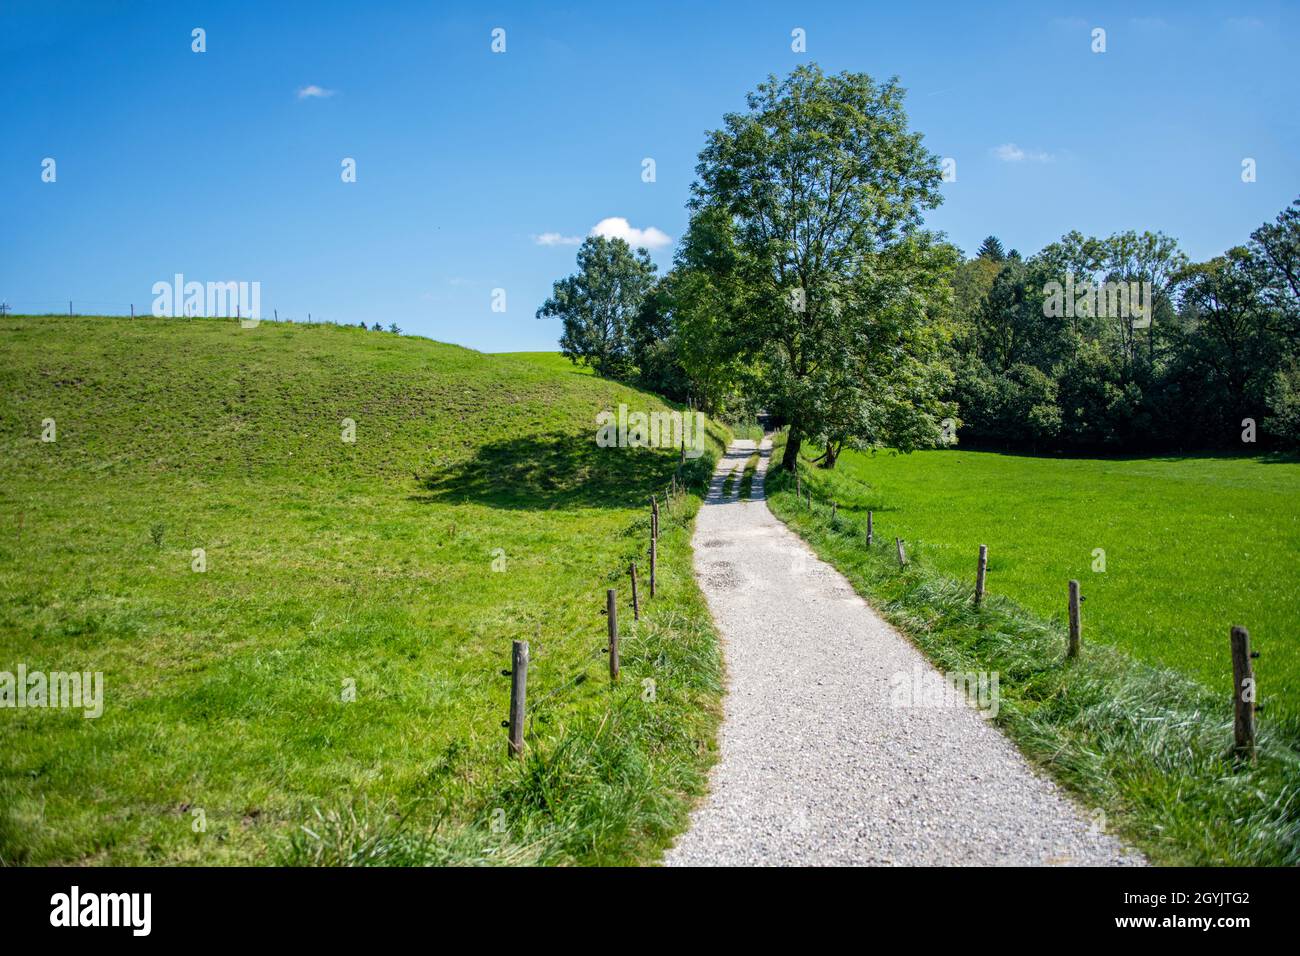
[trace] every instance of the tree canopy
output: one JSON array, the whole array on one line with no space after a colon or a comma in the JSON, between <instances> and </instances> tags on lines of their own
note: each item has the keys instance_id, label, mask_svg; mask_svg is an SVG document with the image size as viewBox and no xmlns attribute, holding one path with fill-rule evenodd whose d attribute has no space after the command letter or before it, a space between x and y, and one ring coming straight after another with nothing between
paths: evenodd
<instances>
[{"instance_id":1,"label":"tree canopy","mask_svg":"<svg viewBox=\"0 0 1300 956\"><path fill-rule=\"evenodd\" d=\"M1001 242L996 236L990 235L983 240L976 254L977 258L997 263L1003 262L1007 257Z\"/></svg>"},{"instance_id":2,"label":"tree canopy","mask_svg":"<svg viewBox=\"0 0 1300 956\"><path fill-rule=\"evenodd\" d=\"M1276 446L1300 446L1300 199L1252 232L1245 243L1205 262L1191 263L1171 235L1130 229L1099 238L1073 230L1026 257L990 234L970 259L923 225L923 214L940 203L941 164L907 123L900 84L850 72L829 75L810 64L763 82L705 138L688 207L691 217L668 274L660 279L648 254L617 239L588 238L578 252L578 272L560 281L537 315L562 317L564 355L732 420L749 420L762 408L790 429L784 465L792 467L805 440L819 446L822 466L832 468L843 446L915 449L950 443L954 426L965 443L1009 448L1154 452L1163 449L1236 448L1256 434Z\"/></svg>"},{"instance_id":3,"label":"tree canopy","mask_svg":"<svg viewBox=\"0 0 1300 956\"><path fill-rule=\"evenodd\" d=\"M560 343L563 354L576 363L581 360L607 376L624 376L632 367L632 326L655 282L656 267L644 248L633 252L624 239L590 236L582 244L577 253L578 272L554 283L552 296L537 310L537 318L559 317L564 322Z\"/></svg>"},{"instance_id":4,"label":"tree canopy","mask_svg":"<svg viewBox=\"0 0 1300 956\"><path fill-rule=\"evenodd\" d=\"M735 269L745 287L743 314L730 316L735 339L759 350L763 365L762 381L770 407L791 425L785 463L791 466L804 437L821 438L833 449L845 441L888 441L916 436L910 426L893 435L899 416L886 414L880 404L896 393L885 377L907 378L905 363L879 361L889 353L899 357L920 340L909 327L930 321L947 292L943 284L917 279L932 274L919 265L937 263L934 238L920 229L922 210L939 205L940 162L908 128L901 87L895 79L881 84L862 72L828 75L814 65L800 67L783 80L772 76L747 97L747 111L724 115L722 128L709 133L699 161L691 206L696 215L727 216L737 254ZM885 344L870 338L872 324L893 338ZM871 307L888 304L888 315L870 315ZM930 377L912 376L913 390Z\"/></svg>"}]
</instances>

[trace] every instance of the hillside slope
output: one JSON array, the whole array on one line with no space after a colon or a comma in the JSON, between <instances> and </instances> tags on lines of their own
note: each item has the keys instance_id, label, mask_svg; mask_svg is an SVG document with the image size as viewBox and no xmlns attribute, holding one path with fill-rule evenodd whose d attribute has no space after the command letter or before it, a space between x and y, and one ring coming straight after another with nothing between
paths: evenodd
<instances>
[{"instance_id":1,"label":"hillside slope","mask_svg":"<svg viewBox=\"0 0 1300 956\"><path fill-rule=\"evenodd\" d=\"M672 450L596 448L594 415L621 402L649 411L666 407L654 396L567 369L362 329L265 323L247 330L228 320L9 317L0 326L0 521L0 670L103 672L103 716L46 708L0 710L0 860L7 863L294 862L621 862L651 858L677 828L709 762L719 676L713 633L690 573L688 535L698 498L681 495L661 522L659 596L636 626L627 607L627 563L645 558L647 496L667 485L678 461ZM504 759L510 640L531 641L530 698L537 703L525 762ZM602 672L605 588L618 586L625 619L624 679L612 693ZM707 474L709 454L690 470Z\"/></svg>"}]
</instances>

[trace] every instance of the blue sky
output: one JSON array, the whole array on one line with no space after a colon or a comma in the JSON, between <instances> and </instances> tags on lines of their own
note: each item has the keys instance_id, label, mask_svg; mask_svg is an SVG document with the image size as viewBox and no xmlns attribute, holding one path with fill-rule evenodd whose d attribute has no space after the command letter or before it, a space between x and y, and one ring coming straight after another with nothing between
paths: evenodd
<instances>
[{"instance_id":1,"label":"blue sky","mask_svg":"<svg viewBox=\"0 0 1300 956\"><path fill-rule=\"evenodd\" d=\"M703 134L769 73L783 74L803 62L902 78L912 124L936 153L957 159L957 178L928 222L970 253L987 233L1028 254L1070 229L1101 235L1128 228L1165 230L1195 259L1239 243L1300 193L1300 150L1293 70L1300 11L1281 3L736 3L73 3L3 0L0 11L0 297L18 309L149 310L152 284L183 272L188 279L259 281L264 315L397 322L404 330L488 351L555 348L559 324L533 318L555 279L573 270L576 245L538 238L577 239L608 218L668 237L652 254L664 270L688 219L685 207ZM356 159L357 183L340 181L343 157ZM190 51L194 27L206 30L207 53ZM1093 27L1106 29L1106 53L1091 52ZM1244 157L1256 159L1257 182L1240 181ZM492 289L506 289L506 313L491 311ZM506 30L506 53L493 54L491 30ZM806 30L807 53L791 51L793 29ZM45 157L57 161L57 181L40 181ZM641 181L645 157L656 160L656 182Z\"/></svg>"}]
</instances>

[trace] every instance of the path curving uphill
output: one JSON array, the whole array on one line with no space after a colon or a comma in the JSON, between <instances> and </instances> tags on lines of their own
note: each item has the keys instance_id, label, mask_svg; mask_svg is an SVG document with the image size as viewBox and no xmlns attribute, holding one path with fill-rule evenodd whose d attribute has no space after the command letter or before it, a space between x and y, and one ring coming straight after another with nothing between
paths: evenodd
<instances>
[{"instance_id":1,"label":"path curving uphill","mask_svg":"<svg viewBox=\"0 0 1300 956\"><path fill-rule=\"evenodd\" d=\"M1073 865L1142 864L1142 856L1122 846L1046 777L1034 770L1009 740L964 699L941 706L901 706L897 685L923 690L912 699L932 702L950 687L917 649L854 592L849 582L771 514L764 499L763 480L770 458L770 441L763 441L750 501L722 497L724 478L754 453L753 441L736 441L719 464L693 537L696 573L722 637L728 677L718 763L711 774L710 794L693 813L691 826L664 858L667 865L998 865Z\"/></svg>"}]
</instances>

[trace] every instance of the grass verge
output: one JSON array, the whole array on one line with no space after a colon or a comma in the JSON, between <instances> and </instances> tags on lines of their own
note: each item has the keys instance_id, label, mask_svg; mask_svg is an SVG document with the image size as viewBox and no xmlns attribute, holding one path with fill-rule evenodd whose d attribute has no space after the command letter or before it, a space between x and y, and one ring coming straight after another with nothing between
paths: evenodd
<instances>
[{"instance_id":1,"label":"grass verge","mask_svg":"<svg viewBox=\"0 0 1300 956\"><path fill-rule=\"evenodd\" d=\"M844 451L833 471L818 470L822 496L836 498L846 514L864 521L869 508L881 526L905 537L908 551L931 569L963 581L972 576L979 544L988 545L990 588L1049 620L1065 615L1067 580L1079 579L1085 596L1088 641L1105 643L1151 665L1178 671L1216 694L1232 695L1228 631L1233 624L1249 628L1262 698L1273 722L1291 721L1294 736L1300 737L1300 642L1294 640L1300 607L1300 460L1275 456L1204 455L1148 458L1046 457L954 448L903 454Z\"/></svg>"},{"instance_id":2,"label":"grass verge","mask_svg":"<svg viewBox=\"0 0 1300 956\"><path fill-rule=\"evenodd\" d=\"M658 597L652 602L643 577L640 622L620 605L620 679L611 684L601 641L595 639L575 667L529 688L530 712L523 760L506 761L503 730L493 745L502 755L490 787L465 786L481 774L482 756L455 741L443 749L427 772L425 795L403 804L368 805L351 798L320 811L291 837L275 862L287 865L616 865L654 862L686 824L692 801L704 793L720 716L721 664L716 639L703 599L692 583L690 535L701 498L694 493L663 499L660 512ZM635 520L625 528L626 554L610 569L606 586L625 590L628 564L639 557L649 531L649 520ZM702 491L713 454L701 458L690 485ZM447 797L459 791L452 814Z\"/></svg>"},{"instance_id":3,"label":"grass verge","mask_svg":"<svg viewBox=\"0 0 1300 956\"><path fill-rule=\"evenodd\" d=\"M741 480L740 491L740 498L746 500L750 498L751 494L752 484L759 459L759 455L756 451L746 462Z\"/></svg>"}]
</instances>

